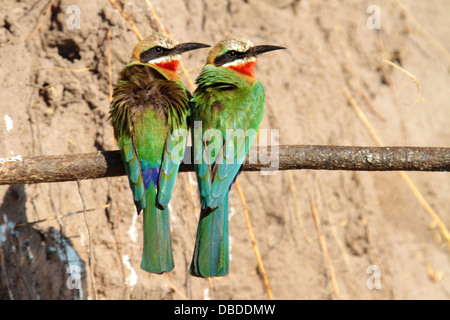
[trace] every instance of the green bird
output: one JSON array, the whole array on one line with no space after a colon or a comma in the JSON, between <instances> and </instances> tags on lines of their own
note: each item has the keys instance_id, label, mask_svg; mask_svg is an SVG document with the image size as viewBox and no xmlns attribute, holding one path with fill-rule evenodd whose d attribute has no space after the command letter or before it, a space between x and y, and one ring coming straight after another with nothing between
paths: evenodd
<instances>
[{"instance_id":1,"label":"green bird","mask_svg":"<svg viewBox=\"0 0 450 320\"><path fill-rule=\"evenodd\" d=\"M191 120L191 131L193 135L194 150L193 159L200 193L201 209L193 257L190 268L190 274L201 277L223 276L229 273L229 242L228 205L229 191L251 146L256 138L264 113L265 95L263 86L255 77L254 71L257 55L274 50L285 49L284 47L265 45L255 46L248 40L232 38L220 42L212 48L207 58L207 62L196 80L198 86L194 93Z\"/></svg>"},{"instance_id":2,"label":"green bird","mask_svg":"<svg viewBox=\"0 0 450 320\"><path fill-rule=\"evenodd\" d=\"M139 42L133 50L131 60L120 73L120 82L115 86L110 109L110 119L129 181L138 214L143 210L143 229L144 233L142 269L154 273L163 273L172 270L174 266L171 244L168 206L181 160L184 154L188 129L187 118L190 112L189 106L190 94L182 84L179 76L176 72L183 52L211 46L199 43L178 43L170 37L159 34L153 34Z\"/></svg>"}]
</instances>

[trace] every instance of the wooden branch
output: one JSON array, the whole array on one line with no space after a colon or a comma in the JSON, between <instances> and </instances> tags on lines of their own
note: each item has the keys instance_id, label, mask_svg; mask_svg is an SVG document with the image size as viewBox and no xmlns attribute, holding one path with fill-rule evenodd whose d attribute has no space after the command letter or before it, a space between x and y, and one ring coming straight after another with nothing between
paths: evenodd
<instances>
[{"instance_id":1,"label":"wooden branch","mask_svg":"<svg viewBox=\"0 0 450 320\"><path fill-rule=\"evenodd\" d=\"M242 168L243 171L267 171L308 169L317 170L349 170L372 171L450 171L450 148L418 147L360 147L338 146L292 146L266 147L252 148ZM95 153L48 156L0 158L0 185L11 184L23 184L47 182L58 182L111 177L125 175L124 167L118 150ZM184 163L180 167L180 172L193 171L193 164L189 164L190 147L188 146Z\"/></svg>"}]
</instances>

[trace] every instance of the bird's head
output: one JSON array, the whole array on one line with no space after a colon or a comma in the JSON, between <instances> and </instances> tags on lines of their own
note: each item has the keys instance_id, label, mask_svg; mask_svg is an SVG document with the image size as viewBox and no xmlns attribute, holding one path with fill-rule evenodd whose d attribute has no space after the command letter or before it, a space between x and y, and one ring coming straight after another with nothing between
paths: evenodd
<instances>
[{"instance_id":1,"label":"bird's head","mask_svg":"<svg viewBox=\"0 0 450 320\"><path fill-rule=\"evenodd\" d=\"M284 47L269 45L262 45L254 46L251 41L239 38L230 38L220 42L211 49L207 59L207 64L211 64L220 67L230 68L231 69L254 78L254 68L257 61L256 56L265 52L282 49L287 49Z\"/></svg>"},{"instance_id":2,"label":"bird's head","mask_svg":"<svg viewBox=\"0 0 450 320\"><path fill-rule=\"evenodd\" d=\"M181 53L197 49L209 47L209 45L191 42L185 43L179 43L171 37L157 33L155 33L141 40L135 47L132 54L131 63L137 63L148 64L156 66L163 69L175 72L176 71L181 60Z\"/></svg>"}]
</instances>

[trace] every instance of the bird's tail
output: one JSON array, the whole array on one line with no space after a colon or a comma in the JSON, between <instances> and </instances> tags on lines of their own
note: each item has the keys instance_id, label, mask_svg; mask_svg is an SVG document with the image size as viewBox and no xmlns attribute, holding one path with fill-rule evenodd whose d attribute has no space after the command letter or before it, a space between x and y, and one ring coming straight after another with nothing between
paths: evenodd
<instances>
[{"instance_id":1,"label":"bird's tail","mask_svg":"<svg viewBox=\"0 0 450 320\"><path fill-rule=\"evenodd\" d=\"M147 199L143 217L144 241L143 256L141 264L141 268L146 271L159 274L161 273L168 272L174 268L174 264L171 245L169 221L169 211L167 207L163 209L158 206L156 202L156 192L155 188L150 188L146 190L147 194Z\"/></svg>"},{"instance_id":2,"label":"bird's tail","mask_svg":"<svg viewBox=\"0 0 450 320\"><path fill-rule=\"evenodd\" d=\"M228 191L223 202L214 210L207 208L201 210L194 253L189 272L194 276L203 277L223 276L228 274L229 270L229 235L228 212Z\"/></svg>"}]
</instances>

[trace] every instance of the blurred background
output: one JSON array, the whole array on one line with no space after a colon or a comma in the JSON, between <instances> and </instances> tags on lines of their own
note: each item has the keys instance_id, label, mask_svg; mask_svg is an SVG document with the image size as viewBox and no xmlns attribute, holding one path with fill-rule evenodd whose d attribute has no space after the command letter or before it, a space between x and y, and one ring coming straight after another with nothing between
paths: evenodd
<instances>
[{"instance_id":1,"label":"blurred background","mask_svg":"<svg viewBox=\"0 0 450 320\"><path fill-rule=\"evenodd\" d=\"M325 1L301 0L160 0L150 1L3 0L0 7L0 157L75 154L117 149L108 119L109 97L121 69L128 61L138 38L156 31L168 32L181 42L201 42L213 44L229 36L246 37L256 44L282 45L289 49L260 56L255 75L266 88L266 105L262 129L279 129L279 143L283 145L414 146L450 147L450 141L450 18L450 2L437 0ZM126 177L109 178L71 182L0 186L0 299L446 299L450 298L449 246L441 225L450 226L450 179L448 173L423 173L323 171L279 171L272 175L244 172L237 178L244 198L232 187L230 199L231 266L229 276L207 280L191 277L188 272L193 250L199 211L198 191L194 173L180 173L170 207L175 270L165 275L150 274L139 269L142 251L142 216L137 216ZM194 90L194 81L205 62L207 51L201 50L183 54L184 70L179 71L188 89ZM250 221L262 263L257 260L248 227ZM271 144L270 137L260 145ZM412 192L411 182L420 194Z\"/></svg>"}]
</instances>

